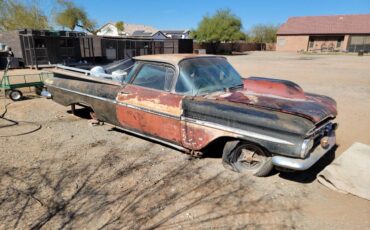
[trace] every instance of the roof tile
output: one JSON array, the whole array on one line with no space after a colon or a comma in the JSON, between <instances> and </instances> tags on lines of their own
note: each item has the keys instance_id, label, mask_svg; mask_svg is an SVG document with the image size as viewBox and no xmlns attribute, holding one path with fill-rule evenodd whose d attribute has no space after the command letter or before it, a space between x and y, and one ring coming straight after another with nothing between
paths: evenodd
<instances>
[{"instance_id":1,"label":"roof tile","mask_svg":"<svg viewBox=\"0 0 370 230\"><path fill-rule=\"evenodd\" d=\"M358 14L356 15L345 15L323 16L290 17L286 23L285 23L280 27L277 33L279 35L287 35L310 34L370 34L370 14Z\"/></svg>"}]
</instances>

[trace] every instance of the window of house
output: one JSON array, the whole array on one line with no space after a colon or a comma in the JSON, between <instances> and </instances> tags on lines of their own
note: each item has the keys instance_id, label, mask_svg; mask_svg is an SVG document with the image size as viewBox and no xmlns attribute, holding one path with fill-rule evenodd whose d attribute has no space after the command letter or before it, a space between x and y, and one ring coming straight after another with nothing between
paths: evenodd
<instances>
[{"instance_id":1,"label":"window of house","mask_svg":"<svg viewBox=\"0 0 370 230\"><path fill-rule=\"evenodd\" d=\"M149 64L143 64L143 65L136 76L132 83L134 85L136 85L153 89L168 91L170 91L173 80L175 75L175 71L171 68L165 66Z\"/></svg>"},{"instance_id":2,"label":"window of house","mask_svg":"<svg viewBox=\"0 0 370 230\"><path fill-rule=\"evenodd\" d=\"M351 36L350 43L352 45L362 45L363 43L363 37L361 36Z\"/></svg>"},{"instance_id":3,"label":"window of house","mask_svg":"<svg viewBox=\"0 0 370 230\"><path fill-rule=\"evenodd\" d=\"M363 51L370 52L370 36L360 36L356 35L354 36L350 36L350 39L348 48L349 52L354 52Z\"/></svg>"}]
</instances>

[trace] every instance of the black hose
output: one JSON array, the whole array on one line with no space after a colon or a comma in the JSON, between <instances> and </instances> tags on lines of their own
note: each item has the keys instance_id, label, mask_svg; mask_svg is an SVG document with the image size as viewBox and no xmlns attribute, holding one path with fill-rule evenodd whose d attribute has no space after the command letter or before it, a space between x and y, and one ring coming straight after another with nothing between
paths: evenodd
<instances>
[{"instance_id":1,"label":"black hose","mask_svg":"<svg viewBox=\"0 0 370 230\"><path fill-rule=\"evenodd\" d=\"M10 135L0 135L0 137L8 137L19 136L29 134L37 131L41 129L42 127L42 125L35 122L23 121L18 121L7 118L5 116L8 111L8 106L12 103L9 103L5 105L5 109L3 113L0 115L0 119L5 120L11 123L7 125L4 125L0 126L0 129L3 128L15 126L20 124L21 123L29 124L37 126L36 128L30 131L18 134Z\"/></svg>"}]
</instances>

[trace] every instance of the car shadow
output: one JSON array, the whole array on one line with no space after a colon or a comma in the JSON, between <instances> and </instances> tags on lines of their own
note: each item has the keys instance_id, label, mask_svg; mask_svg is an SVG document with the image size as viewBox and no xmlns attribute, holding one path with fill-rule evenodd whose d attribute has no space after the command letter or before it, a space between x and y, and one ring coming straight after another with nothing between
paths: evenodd
<instances>
[{"instance_id":1,"label":"car shadow","mask_svg":"<svg viewBox=\"0 0 370 230\"><path fill-rule=\"evenodd\" d=\"M76 107L74 115L80 118L85 119L91 119L90 113L91 111L91 109L87 107L78 107L78 108ZM72 110L68 110L67 113L72 114L73 114Z\"/></svg>"},{"instance_id":2,"label":"car shadow","mask_svg":"<svg viewBox=\"0 0 370 230\"><path fill-rule=\"evenodd\" d=\"M301 183L311 183L316 180L317 175L327 166L333 162L335 158L335 153L339 145L335 145L332 149L310 168L304 171L284 172L279 172L279 177L283 178L284 179Z\"/></svg>"},{"instance_id":3,"label":"car shadow","mask_svg":"<svg viewBox=\"0 0 370 230\"><path fill-rule=\"evenodd\" d=\"M134 133L129 132L124 130L117 127L113 127L107 131L112 132L119 132L128 135L145 140L154 144L158 144L167 148L178 151L180 153L187 154L188 156L188 160L200 159L198 158L200 157L195 157L189 154L191 153L184 151L183 151L168 144L163 143L149 138L147 137L141 136Z\"/></svg>"}]
</instances>

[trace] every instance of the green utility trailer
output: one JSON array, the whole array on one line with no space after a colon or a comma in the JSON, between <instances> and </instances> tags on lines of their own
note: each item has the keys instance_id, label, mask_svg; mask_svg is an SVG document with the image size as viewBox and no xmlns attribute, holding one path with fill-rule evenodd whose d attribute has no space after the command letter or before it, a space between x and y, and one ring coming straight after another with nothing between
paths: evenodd
<instances>
[{"instance_id":1,"label":"green utility trailer","mask_svg":"<svg viewBox=\"0 0 370 230\"><path fill-rule=\"evenodd\" d=\"M13 75L9 76L7 73L7 70L5 70L2 78L0 83L0 89L5 92L6 96L8 96L11 100L16 101L22 100L23 99L23 95L22 91L18 90L21 88L27 88L31 89L31 87L34 87L36 94L40 95L44 85L44 80L52 76L52 73L47 72L43 72L35 74L31 74Z\"/></svg>"}]
</instances>

